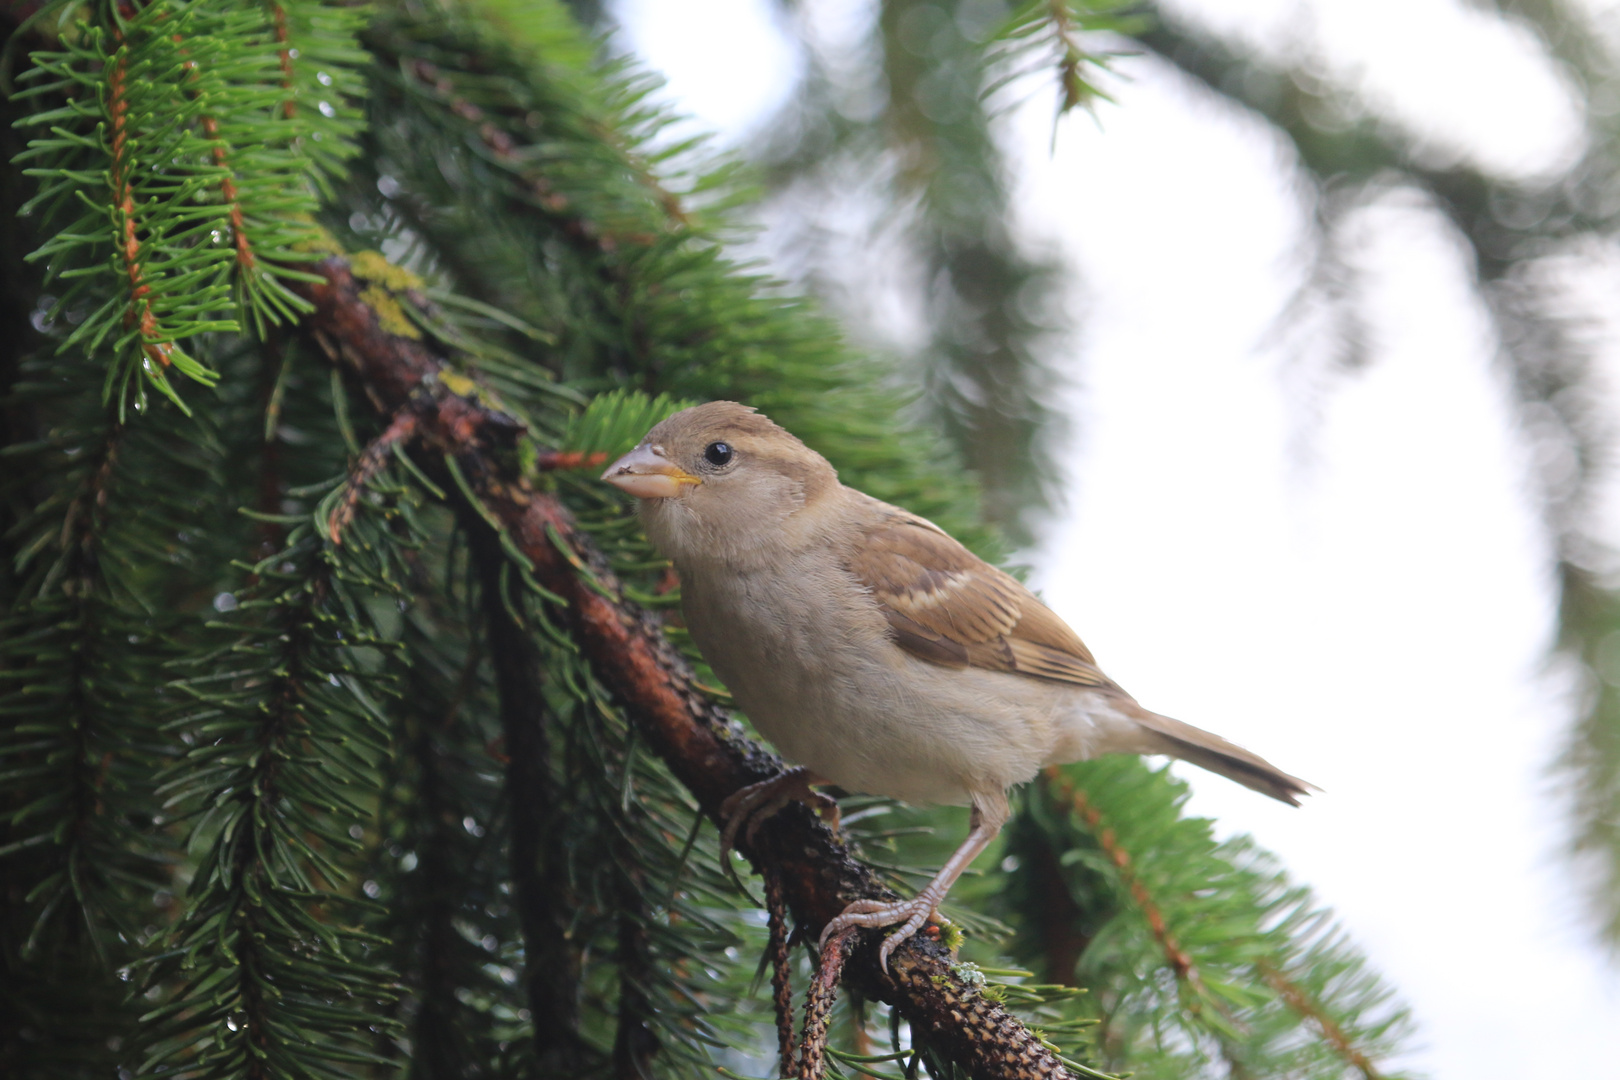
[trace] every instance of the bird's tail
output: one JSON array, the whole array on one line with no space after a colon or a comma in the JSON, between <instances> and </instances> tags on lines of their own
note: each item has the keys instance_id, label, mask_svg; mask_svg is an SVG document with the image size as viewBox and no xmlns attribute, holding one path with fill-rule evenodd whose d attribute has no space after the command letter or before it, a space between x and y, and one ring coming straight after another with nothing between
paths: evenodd
<instances>
[{"instance_id":1,"label":"bird's tail","mask_svg":"<svg viewBox=\"0 0 1620 1080\"><path fill-rule=\"evenodd\" d=\"M1259 756L1216 735L1180 721L1137 707L1132 712L1132 717L1144 728L1153 749L1147 752L1163 753L1185 760L1291 805L1298 806L1300 797L1306 795L1314 786L1277 768Z\"/></svg>"}]
</instances>

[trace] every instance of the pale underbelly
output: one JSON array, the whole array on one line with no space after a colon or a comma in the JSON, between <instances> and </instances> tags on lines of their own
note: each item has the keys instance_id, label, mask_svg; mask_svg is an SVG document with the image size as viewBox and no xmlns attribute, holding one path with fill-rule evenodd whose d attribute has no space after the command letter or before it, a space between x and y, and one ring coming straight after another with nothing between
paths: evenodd
<instances>
[{"instance_id":1,"label":"pale underbelly","mask_svg":"<svg viewBox=\"0 0 1620 1080\"><path fill-rule=\"evenodd\" d=\"M1107 748L1098 737L1111 724L1095 694L1066 684L979 669L954 670L919 660L895 646L879 611L856 582L826 581L826 588L782 590L778 583L731 574L721 584L683 571L684 605L692 637L755 727L787 759L848 790L922 803L965 804L976 794L998 793L1028 779L1053 759L1076 760ZM849 618L864 605L866 618Z\"/></svg>"},{"instance_id":2,"label":"pale underbelly","mask_svg":"<svg viewBox=\"0 0 1620 1080\"><path fill-rule=\"evenodd\" d=\"M975 793L997 792L1029 779L1049 758L1061 732L1086 719L1076 713L1072 696L1047 685L985 672L952 670L930 665L894 650L888 665L866 658L854 678L815 681L784 678L779 666L775 678L734 680L733 694L754 725L788 759L849 790L921 803L966 804Z\"/></svg>"}]
</instances>

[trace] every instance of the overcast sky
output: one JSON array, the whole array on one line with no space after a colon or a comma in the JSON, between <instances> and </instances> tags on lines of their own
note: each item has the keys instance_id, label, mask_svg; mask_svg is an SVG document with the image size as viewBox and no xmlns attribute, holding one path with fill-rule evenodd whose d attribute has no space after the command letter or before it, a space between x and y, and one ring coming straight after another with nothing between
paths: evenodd
<instances>
[{"instance_id":1,"label":"overcast sky","mask_svg":"<svg viewBox=\"0 0 1620 1080\"><path fill-rule=\"evenodd\" d=\"M1017 207L1030 242L1051 245L1086 285L1071 299L1077 333L1058 350L1075 435L1062 450L1068 503L1031 555L1044 597L1080 631L1111 675L1147 705L1244 743L1325 789L1296 812L1190 767L1194 811L1216 818L1221 833L1250 832L1318 892L1412 1007L1421 1030L1408 1065L1439 1080L1615 1075L1620 1061L1620 980L1584 930L1548 769L1570 723L1565 681L1546 662L1555 605L1550 543L1534 512L1531 469L1460 242L1422 204L1392 196L1355 219L1369 348L1366 366L1344 373L1305 341L1273 332L1291 286L1306 213L1277 137L1149 60L1122 60L1110 105L1063 120L1054 143L1049 100L1035 100L1008 119L1007 144L1018 165ZM1336 79L1354 86L1434 148L1515 177L1554 173L1581 149L1568 94L1529 37L1445 0L1177 0L1176 5L1265 49L1312 47ZM780 103L801 65L768 0L630 0L619 5L627 44L668 77L671 100L729 141L740 141ZM1620 296L1620 272L1594 265L1577 284L1590 297ZM865 7L840 0L827 25L860 25Z\"/></svg>"}]
</instances>

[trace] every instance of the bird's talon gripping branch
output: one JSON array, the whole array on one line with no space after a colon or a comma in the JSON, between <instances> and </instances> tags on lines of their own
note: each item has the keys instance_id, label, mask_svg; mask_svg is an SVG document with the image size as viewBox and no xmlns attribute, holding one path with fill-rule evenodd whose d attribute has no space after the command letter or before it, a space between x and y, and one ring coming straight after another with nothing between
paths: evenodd
<instances>
[{"instance_id":1,"label":"bird's talon gripping branch","mask_svg":"<svg viewBox=\"0 0 1620 1080\"><path fill-rule=\"evenodd\" d=\"M812 809L836 832L839 826L840 814L836 799L812 789L811 784L824 782L808 769L801 766L787 769L768 779L745 787L735 792L722 803L719 813L723 823L720 854L722 862L728 857L740 830L749 843L753 842L758 828L763 822L792 802L800 802Z\"/></svg>"},{"instance_id":2,"label":"bird's talon gripping branch","mask_svg":"<svg viewBox=\"0 0 1620 1080\"><path fill-rule=\"evenodd\" d=\"M843 912L825 926L819 940L820 947L825 948L828 941L838 933L857 926L875 928L899 925L898 928L885 937L879 953L880 968L887 973L887 957L900 945L915 934L935 913L939 901L926 890L912 900L889 902L873 900L857 900L848 905Z\"/></svg>"}]
</instances>

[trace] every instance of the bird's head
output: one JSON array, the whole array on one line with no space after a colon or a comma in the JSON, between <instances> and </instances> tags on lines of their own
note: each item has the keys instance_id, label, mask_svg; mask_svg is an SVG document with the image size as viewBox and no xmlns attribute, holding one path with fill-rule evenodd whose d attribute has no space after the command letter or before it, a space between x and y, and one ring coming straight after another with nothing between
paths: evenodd
<instances>
[{"instance_id":1,"label":"bird's head","mask_svg":"<svg viewBox=\"0 0 1620 1080\"><path fill-rule=\"evenodd\" d=\"M711 560L743 561L773 549L809 541L815 515L802 514L839 487L835 470L826 460L787 431L750 407L720 400L684 410L655 425L638 446L608 467L601 478L640 499L640 512L649 537L664 554L682 563Z\"/></svg>"}]
</instances>

